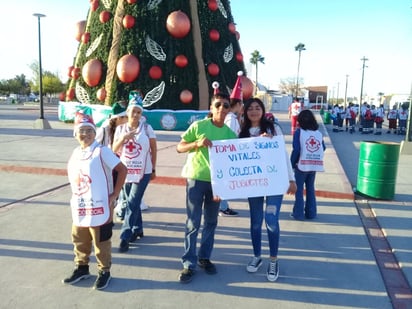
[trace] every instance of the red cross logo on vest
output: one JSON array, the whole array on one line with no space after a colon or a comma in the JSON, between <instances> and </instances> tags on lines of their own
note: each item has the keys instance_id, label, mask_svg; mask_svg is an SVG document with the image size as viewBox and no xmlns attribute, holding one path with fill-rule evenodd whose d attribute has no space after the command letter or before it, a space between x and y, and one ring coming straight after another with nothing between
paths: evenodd
<instances>
[{"instance_id":1,"label":"red cross logo on vest","mask_svg":"<svg viewBox=\"0 0 412 309\"><path fill-rule=\"evenodd\" d=\"M84 173L80 170L75 182L77 186L77 192L73 193L76 195L80 195L85 194L88 190L89 192L91 180L89 176L84 174L82 174Z\"/></svg>"},{"instance_id":2,"label":"red cross logo on vest","mask_svg":"<svg viewBox=\"0 0 412 309\"><path fill-rule=\"evenodd\" d=\"M140 155L142 148L143 147L139 144L134 142L134 140L130 140L125 147L126 151L125 156L130 159L136 157L137 157Z\"/></svg>"},{"instance_id":3,"label":"red cross logo on vest","mask_svg":"<svg viewBox=\"0 0 412 309\"><path fill-rule=\"evenodd\" d=\"M318 151L320 147L320 143L314 136L310 136L308 140L305 142L307 150L312 153Z\"/></svg>"}]
</instances>

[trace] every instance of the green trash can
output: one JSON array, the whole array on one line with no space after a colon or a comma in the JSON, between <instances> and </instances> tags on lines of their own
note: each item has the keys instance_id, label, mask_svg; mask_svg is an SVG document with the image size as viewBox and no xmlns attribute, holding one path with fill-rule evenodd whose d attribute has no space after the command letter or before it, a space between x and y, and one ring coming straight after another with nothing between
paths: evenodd
<instances>
[{"instance_id":1,"label":"green trash can","mask_svg":"<svg viewBox=\"0 0 412 309\"><path fill-rule=\"evenodd\" d=\"M360 149L358 171L357 186L356 191L367 196L377 199L390 200L394 198L400 149L400 144L392 142L364 141L360 143Z\"/></svg>"},{"instance_id":2,"label":"green trash can","mask_svg":"<svg viewBox=\"0 0 412 309\"><path fill-rule=\"evenodd\" d=\"M328 111L325 111L324 114L324 124L329 124L331 123L331 119L330 114Z\"/></svg>"}]
</instances>

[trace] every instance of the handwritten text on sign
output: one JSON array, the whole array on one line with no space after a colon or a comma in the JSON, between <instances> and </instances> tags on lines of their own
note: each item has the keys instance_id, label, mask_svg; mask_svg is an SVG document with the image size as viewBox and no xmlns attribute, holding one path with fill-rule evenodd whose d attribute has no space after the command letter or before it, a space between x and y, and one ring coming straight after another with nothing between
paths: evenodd
<instances>
[{"instance_id":1,"label":"handwritten text on sign","mask_svg":"<svg viewBox=\"0 0 412 309\"><path fill-rule=\"evenodd\" d=\"M211 175L213 194L224 200L273 195L284 194L287 190L289 183L286 162L286 156L284 138L276 136L272 138L266 137L259 137L227 140L213 141L213 146L209 148L209 152Z\"/></svg>"}]
</instances>

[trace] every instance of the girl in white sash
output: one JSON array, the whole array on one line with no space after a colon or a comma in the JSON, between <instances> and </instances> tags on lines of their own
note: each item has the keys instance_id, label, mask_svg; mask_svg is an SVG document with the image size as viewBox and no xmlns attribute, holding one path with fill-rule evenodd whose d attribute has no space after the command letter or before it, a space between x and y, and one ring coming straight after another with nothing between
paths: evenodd
<instances>
[{"instance_id":1,"label":"girl in white sash","mask_svg":"<svg viewBox=\"0 0 412 309\"><path fill-rule=\"evenodd\" d=\"M126 165L128 170L125 184L123 189L124 197L126 201L126 209L120 237L121 240L119 250L121 252L126 252L129 248L129 243L144 236L143 229L143 223L141 209L141 202L147 186L150 180L155 178L155 172L157 148L156 137L152 127L141 119L143 110L141 96L137 97L132 97L127 108L128 122L116 128L113 146L113 151L120 154L121 161Z\"/></svg>"},{"instance_id":2,"label":"girl in white sash","mask_svg":"<svg viewBox=\"0 0 412 309\"><path fill-rule=\"evenodd\" d=\"M89 261L93 243L99 271L97 279L94 285L94 289L104 289L108 284L110 280L111 255L112 215L116 200L120 192L126 176L127 170L116 155L108 148L99 144L95 139L96 133L96 128L90 116L80 113L76 113L74 133L80 145L73 152L68 164L68 175L72 191L71 205L73 222L72 229L72 240L74 245L75 261L76 266L72 274L63 280L63 284L73 284L90 276L89 269ZM117 174L117 180L113 183L112 173L113 169Z\"/></svg>"},{"instance_id":3,"label":"girl in white sash","mask_svg":"<svg viewBox=\"0 0 412 309\"><path fill-rule=\"evenodd\" d=\"M317 216L317 211L315 189L315 180L316 172L320 171L324 171L323 162L323 157L325 146L322 135L318 129L318 124L313 114L310 110L304 110L299 113L298 117L299 127L296 131L293 137L293 149L291 155L291 164L294 169L297 188L295 195L295 200L292 214L291 215L295 220L313 219ZM306 203L303 198L304 186L306 190Z\"/></svg>"}]
</instances>

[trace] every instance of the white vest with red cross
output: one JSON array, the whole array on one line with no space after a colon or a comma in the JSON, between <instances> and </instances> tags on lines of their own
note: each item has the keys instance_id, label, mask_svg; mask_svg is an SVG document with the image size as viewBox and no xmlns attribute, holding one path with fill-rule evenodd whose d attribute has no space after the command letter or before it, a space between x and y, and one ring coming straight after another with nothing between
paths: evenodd
<instances>
[{"instance_id":1,"label":"white vest with red cross","mask_svg":"<svg viewBox=\"0 0 412 309\"><path fill-rule=\"evenodd\" d=\"M86 227L91 227L100 226L108 222L110 217L108 179L101 156L101 146L95 142L84 151L80 147L75 149L68 163L68 175L72 190L72 197L70 202L71 206L73 223L75 226Z\"/></svg>"},{"instance_id":2,"label":"white vest with red cross","mask_svg":"<svg viewBox=\"0 0 412 309\"><path fill-rule=\"evenodd\" d=\"M126 165L127 169L126 183L139 183L145 172L147 156L150 154L150 141L146 131L145 124L141 122L136 133L133 138L124 142L121 151L120 158L122 162ZM118 128L126 133L130 130L127 124Z\"/></svg>"},{"instance_id":3,"label":"white vest with red cross","mask_svg":"<svg viewBox=\"0 0 412 309\"><path fill-rule=\"evenodd\" d=\"M324 166L323 161L324 151L322 143L322 134L318 131L313 131L300 129L300 157L297 166L300 171L308 172L309 171L324 171Z\"/></svg>"}]
</instances>

